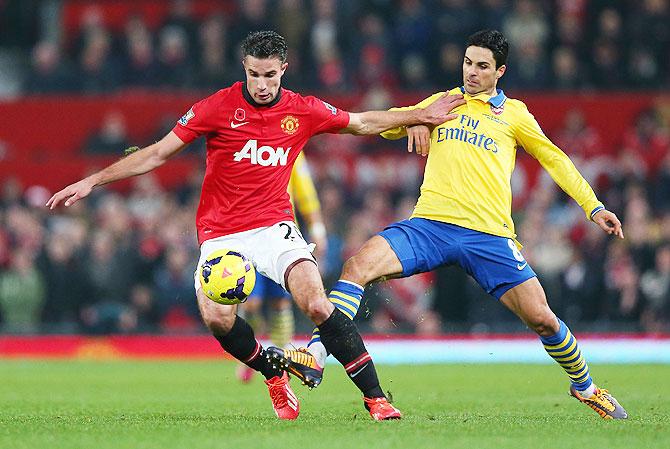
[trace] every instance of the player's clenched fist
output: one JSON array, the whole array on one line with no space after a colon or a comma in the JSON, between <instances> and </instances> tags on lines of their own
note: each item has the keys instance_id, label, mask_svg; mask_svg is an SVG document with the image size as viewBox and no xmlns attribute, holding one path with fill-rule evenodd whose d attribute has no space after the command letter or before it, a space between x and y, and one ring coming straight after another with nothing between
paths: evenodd
<instances>
[{"instance_id":1,"label":"player's clenched fist","mask_svg":"<svg viewBox=\"0 0 670 449\"><path fill-rule=\"evenodd\" d=\"M423 109L423 113L422 122L427 125L438 126L448 121L456 118L458 114L450 113L453 109L466 103L462 94L451 95L445 94Z\"/></svg>"}]
</instances>

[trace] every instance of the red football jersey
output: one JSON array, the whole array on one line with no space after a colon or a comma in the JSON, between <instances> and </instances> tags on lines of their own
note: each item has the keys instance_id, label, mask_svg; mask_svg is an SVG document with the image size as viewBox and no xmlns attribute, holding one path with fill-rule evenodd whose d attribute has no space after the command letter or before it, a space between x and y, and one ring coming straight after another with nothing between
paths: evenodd
<instances>
[{"instance_id":1,"label":"red football jersey","mask_svg":"<svg viewBox=\"0 0 670 449\"><path fill-rule=\"evenodd\" d=\"M206 135L207 145L206 170L196 220L199 243L216 237L271 225L281 221L294 219L287 187L295 160L309 138L315 134L338 131L349 125L349 114L311 96L306 97L282 88L277 98L268 105L256 105L247 92L243 82L238 82L196 103L177 123L172 131L187 144L202 135Z\"/></svg>"}]
</instances>

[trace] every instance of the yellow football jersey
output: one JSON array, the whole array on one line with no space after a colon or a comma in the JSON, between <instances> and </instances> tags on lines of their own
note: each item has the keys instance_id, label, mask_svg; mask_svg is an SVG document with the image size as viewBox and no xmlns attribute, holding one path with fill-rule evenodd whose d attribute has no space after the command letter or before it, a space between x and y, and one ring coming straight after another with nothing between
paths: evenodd
<instances>
[{"instance_id":1,"label":"yellow football jersey","mask_svg":"<svg viewBox=\"0 0 670 449\"><path fill-rule=\"evenodd\" d=\"M516 236L511 216L512 196L510 182L515 163L516 147L521 147L538 161L560 187L580 205L588 218L602 206L590 186L563 152L546 137L535 119L523 102L506 97L501 89L492 97L486 94L471 96L461 88L454 88L449 93L464 95L466 103L453 111L458 117L437 127L432 131L430 150L427 161L420 195L412 216L444 222L495 235L512 238ZM445 93L440 91L416 105L392 110L408 110L429 105ZM389 139L397 139L407 135L404 127L383 132L382 137Z\"/></svg>"},{"instance_id":2,"label":"yellow football jersey","mask_svg":"<svg viewBox=\"0 0 670 449\"><path fill-rule=\"evenodd\" d=\"M306 159L302 151L298 156L294 165L288 185L288 191L292 202L302 215L303 217L321 209L320 204L315 186L312 179Z\"/></svg>"}]
</instances>

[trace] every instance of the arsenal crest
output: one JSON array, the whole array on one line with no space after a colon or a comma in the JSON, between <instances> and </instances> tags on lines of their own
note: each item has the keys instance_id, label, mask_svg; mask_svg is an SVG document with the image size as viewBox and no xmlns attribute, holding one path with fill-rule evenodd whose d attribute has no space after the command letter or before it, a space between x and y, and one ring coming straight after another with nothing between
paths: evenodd
<instances>
[{"instance_id":1,"label":"arsenal crest","mask_svg":"<svg viewBox=\"0 0 670 449\"><path fill-rule=\"evenodd\" d=\"M299 123L298 119L289 115L281 120L281 128L285 133L290 135L295 133L299 127Z\"/></svg>"},{"instance_id":2,"label":"arsenal crest","mask_svg":"<svg viewBox=\"0 0 670 449\"><path fill-rule=\"evenodd\" d=\"M501 107L495 107L495 106L491 104L490 106L491 112L495 115L501 115L504 110L504 103L499 106Z\"/></svg>"}]
</instances>

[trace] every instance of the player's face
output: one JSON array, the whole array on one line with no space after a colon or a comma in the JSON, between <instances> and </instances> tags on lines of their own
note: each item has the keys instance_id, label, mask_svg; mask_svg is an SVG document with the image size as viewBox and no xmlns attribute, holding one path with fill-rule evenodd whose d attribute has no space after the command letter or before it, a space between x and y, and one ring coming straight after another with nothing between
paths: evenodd
<instances>
[{"instance_id":1,"label":"player's face","mask_svg":"<svg viewBox=\"0 0 670 449\"><path fill-rule=\"evenodd\" d=\"M246 77L247 90L255 101L260 104L266 104L272 102L276 97L279 91L281 83L281 79L289 63L282 63L279 58L272 57L262 59L247 55L243 61Z\"/></svg>"},{"instance_id":2,"label":"player's face","mask_svg":"<svg viewBox=\"0 0 670 449\"><path fill-rule=\"evenodd\" d=\"M466 50L463 65L463 80L465 89L468 94L473 95L484 92L489 94L494 95L498 79L503 75L506 69L505 64L496 69L496 63L491 50L487 48L473 46L469 46Z\"/></svg>"}]
</instances>

